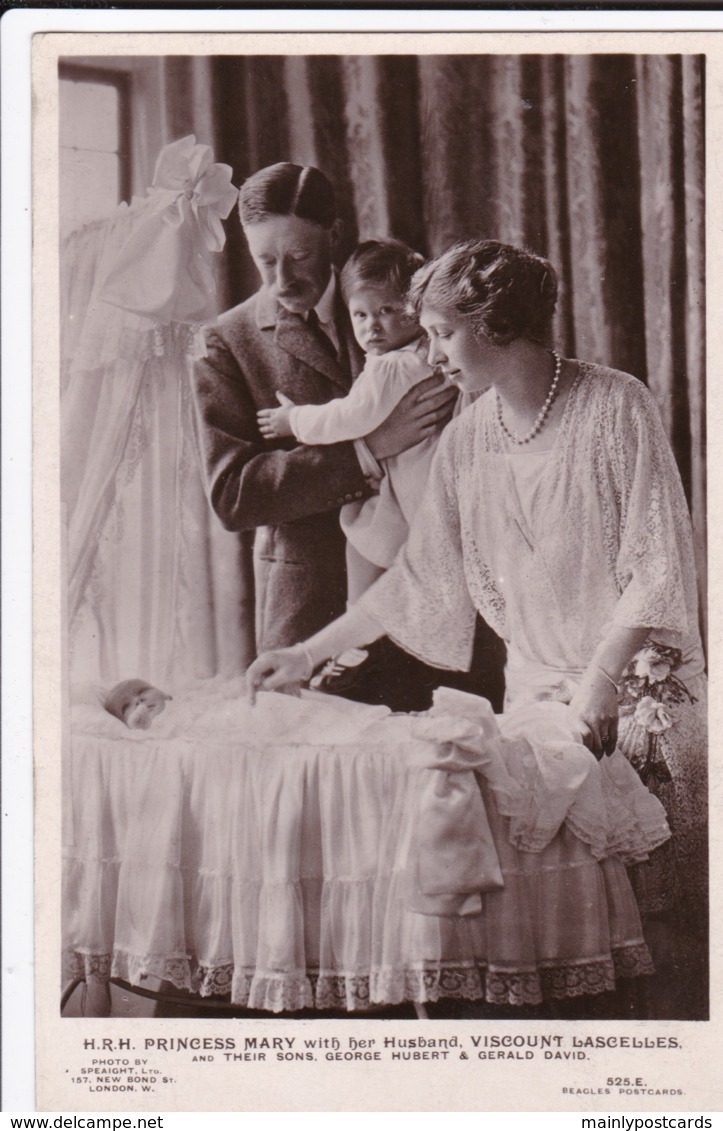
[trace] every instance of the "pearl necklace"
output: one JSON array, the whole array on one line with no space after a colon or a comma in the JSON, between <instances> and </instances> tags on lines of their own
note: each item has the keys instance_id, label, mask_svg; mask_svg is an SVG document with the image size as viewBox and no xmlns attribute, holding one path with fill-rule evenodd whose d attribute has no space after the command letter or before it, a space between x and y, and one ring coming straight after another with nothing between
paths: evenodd
<instances>
[{"instance_id":1,"label":"pearl necklace","mask_svg":"<svg viewBox=\"0 0 723 1131\"><path fill-rule=\"evenodd\" d=\"M549 391L546 399L531 428L525 436L521 437L513 430L508 429L504 422L502 415L502 403L498 392L496 395L497 409L497 419L502 430L509 440L518 445L526 444L540 432L545 423L557 393L561 372L562 359L555 350L547 350L555 360L555 370Z\"/></svg>"}]
</instances>

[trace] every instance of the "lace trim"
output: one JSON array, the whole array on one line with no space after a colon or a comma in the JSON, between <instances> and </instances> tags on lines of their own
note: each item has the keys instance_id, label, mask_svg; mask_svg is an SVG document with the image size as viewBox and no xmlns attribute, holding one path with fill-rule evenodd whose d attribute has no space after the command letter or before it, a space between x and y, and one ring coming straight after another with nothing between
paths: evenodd
<instances>
[{"instance_id":1,"label":"lace trim","mask_svg":"<svg viewBox=\"0 0 723 1131\"><path fill-rule=\"evenodd\" d=\"M67 984L71 981L79 978L84 980L88 983L103 983L108 981L111 975L111 954L93 954L77 951L64 951L62 957L62 978L63 984Z\"/></svg>"},{"instance_id":2,"label":"lace trim","mask_svg":"<svg viewBox=\"0 0 723 1131\"><path fill-rule=\"evenodd\" d=\"M63 980L82 978L89 982L104 982L114 975L136 986L153 976L178 988L204 997L230 997L232 1004L276 1012L292 1012L304 1009L362 1011L376 1004L398 1004L405 1001L432 1002L445 998L478 1000L497 1005L537 1005L546 1000L597 994L614 990L616 979L651 975L655 970L646 944L635 941L615 949L611 955L587 960L541 963L538 968L506 968L496 965L437 963L399 969L386 968L367 974L316 971L267 974L248 969L235 969L232 963L211 967L200 966L185 956L133 956L124 952L96 955L71 950L63 955Z\"/></svg>"},{"instance_id":3,"label":"lace trim","mask_svg":"<svg viewBox=\"0 0 723 1131\"><path fill-rule=\"evenodd\" d=\"M250 971L241 971L239 976L234 979L233 1002L253 1008L268 1010L272 1012L293 1012L303 1009L328 1008L317 1003L311 979L304 972L280 975L258 975ZM355 1008L341 1004L339 1008Z\"/></svg>"}]
</instances>

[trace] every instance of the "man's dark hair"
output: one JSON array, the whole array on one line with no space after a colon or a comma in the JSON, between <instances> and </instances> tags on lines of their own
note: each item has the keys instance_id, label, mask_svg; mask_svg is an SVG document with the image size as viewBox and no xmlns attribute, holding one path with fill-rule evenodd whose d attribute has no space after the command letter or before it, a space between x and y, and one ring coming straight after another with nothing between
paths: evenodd
<instances>
[{"instance_id":1,"label":"man's dark hair","mask_svg":"<svg viewBox=\"0 0 723 1131\"><path fill-rule=\"evenodd\" d=\"M240 190L239 201L239 212L243 227L261 221L273 215L294 216L313 222L328 230L332 227L336 219L336 211L333 187L324 174L315 167L283 162L263 168L247 179Z\"/></svg>"}]
</instances>

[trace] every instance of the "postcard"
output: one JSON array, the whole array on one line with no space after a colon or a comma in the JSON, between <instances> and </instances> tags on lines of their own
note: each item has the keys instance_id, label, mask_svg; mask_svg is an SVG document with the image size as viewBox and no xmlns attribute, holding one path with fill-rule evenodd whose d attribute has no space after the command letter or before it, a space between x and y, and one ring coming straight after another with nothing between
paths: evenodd
<instances>
[{"instance_id":1,"label":"postcard","mask_svg":"<svg viewBox=\"0 0 723 1131\"><path fill-rule=\"evenodd\" d=\"M602 1120L624 1112L708 1112L720 1107L720 768L707 737L706 671L717 677L716 390L705 391L718 356L721 35L701 32L175 32L51 30L33 35L33 384L34 696L37 1108L42 1111L583 1111Z\"/></svg>"}]
</instances>

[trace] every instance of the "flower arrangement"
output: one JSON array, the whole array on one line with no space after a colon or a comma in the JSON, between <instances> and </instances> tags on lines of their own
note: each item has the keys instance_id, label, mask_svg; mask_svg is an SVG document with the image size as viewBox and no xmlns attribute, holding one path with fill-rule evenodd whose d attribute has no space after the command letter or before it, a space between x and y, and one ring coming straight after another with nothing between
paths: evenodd
<instances>
[{"instance_id":1,"label":"flower arrangement","mask_svg":"<svg viewBox=\"0 0 723 1131\"><path fill-rule=\"evenodd\" d=\"M671 777L659 739L674 726L674 716L670 709L671 705L695 701L685 685L675 674L682 664L682 651L651 641L633 657L621 680L619 706L621 718L632 718L632 724L647 734L647 740L642 751L633 752L629 758L645 784L669 782Z\"/></svg>"}]
</instances>

